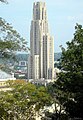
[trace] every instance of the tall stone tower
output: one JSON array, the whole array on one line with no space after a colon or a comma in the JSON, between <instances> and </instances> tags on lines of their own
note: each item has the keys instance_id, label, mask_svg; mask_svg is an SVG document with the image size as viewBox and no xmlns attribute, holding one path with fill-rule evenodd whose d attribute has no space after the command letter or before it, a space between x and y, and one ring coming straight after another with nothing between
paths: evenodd
<instances>
[{"instance_id":1,"label":"tall stone tower","mask_svg":"<svg viewBox=\"0 0 83 120\"><path fill-rule=\"evenodd\" d=\"M43 78L48 79L52 79L54 74L53 69L54 71L54 40L52 36L50 34L48 24L47 14L46 10L46 6L45 2L34 2L33 7L33 18L31 22L30 37L30 54L28 64L28 75L29 79L38 79Z\"/></svg>"}]
</instances>

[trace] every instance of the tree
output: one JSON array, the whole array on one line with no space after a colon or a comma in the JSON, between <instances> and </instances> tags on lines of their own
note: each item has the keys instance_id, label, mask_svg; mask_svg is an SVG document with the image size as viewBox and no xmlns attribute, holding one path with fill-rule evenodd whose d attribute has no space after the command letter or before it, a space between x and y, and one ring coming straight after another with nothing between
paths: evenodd
<instances>
[{"instance_id":1,"label":"tree","mask_svg":"<svg viewBox=\"0 0 83 120\"><path fill-rule=\"evenodd\" d=\"M12 24L7 23L4 19L0 17L0 58L2 54L2 57L8 57L8 59L10 55L14 53L13 52L17 51L18 49L18 51L23 50L24 50L24 51L28 49L29 51L29 48L27 46L27 41L22 37L20 35L11 25ZM8 3L7 2L7 0L0 0L0 2Z\"/></svg>"},{"instance_id":2,"label":"tree","mask_svg":"<svg viewBox=\"0 0 83 120\"><path fill-rule=\"evenodd\" d=\"M12 62L13 59L15 62L16 58L15 55L17 50L18 51L28 51L29 49L27 46L27 41L22 37L20 35L11 25L12 24L7 23L4 19L0 17L0 62L3 61L3 65L1 62L0 65L0 69L5 70L6 72L10 71L8 72L12 71L7 64L9 61L10 58ZM0 2L4 3L8 3L8 1L6 0L0 0Z\"/></svg>"},{"instance_id":3,"label":"tree","mask_svg":"<svg viewBox=\"0 0 83 120\"><path fill-rule=\"evenodd\" d=\"M44 106L51 105L49 104L51 99L51 98L49 94L48 92L47 94L47 88L43 87L45 86L37 87L33 84L25 82L27 81L20 80L17 80L13 81L8 81L9 86L13 89L11 91L1 92L0 93L0 118L3 119L10 120L10 119L14 120L15 117L15 120L34 120L36 115L37 112L39 114L40 109L43 109Z\"/></svg>"},{"instance_id":4,"label":"tree","mask_svg":"<svg viewBox=\"0 0 83 120\"><path fill-rule=\"evenodd\" d=\"M26 43L27 45L27 41L22 37L20 35L16 30L14 30L12 26L4 20L5 19L0 18L0 53L2 53L2 55L7 56L5 55L9 55L13 52L19 50L17 51L23 50L27 50L28 49Z\"/></svg>"},{"instance_id":5,"label":"tree","mask_svg":"<svg viewBox=\"0 0 83 120\"><path fill-rule=\"evenodd\" d=\"M45 114L44 120L52 119L55 120L67 120L68 118L69 117L65 114L65 110L64 106L63 106L66 100L67 96L64 92L59 89L58 89L56 81L55 84L53 83L48 84L47 89L48 87L48 92L51 96L52 97L52 101L51 101L55 108L54 107L54 112L52 112L46 111Z\"/></svg>"},{"instance_id":6,"label":"tree","mask_svg":"<svg viewBox=\"0 0 83 120\"><path fill-rule=\"evenodd\" d=\"M9 59L10 57L12 61L14 59L15 61L15 56L17 51L28 51L29 49L27 46L27 41L22 37L21 36L13 27L2 18L0 16L0 58L4 61L10 60ZM5 66L4 64L6 63L2 64L1 63L0 68L4 69L6 66L8 69L7 65Z\"/></svg>"},{"instance_id":7,"label":"tree","mask_svg":"<svg viewBox=\"0 0 83 120\"><path fill-rule=\"evenodd\" d=\"M61 103L61 100L58 98L60 102L64 107L67 114L72 118L79 118L83 119L83 29L81 25L76 24L75 29L74 37L72 41L71 42L67 42L67 49L64 49L62 46L62 58L61 62L62 68L62 72L59 74L58 79L55 83L55 87L62 92L64 96L63 95L63 100L64 98L65 102ZM61 95L60 98L62 98Z\"/></svg>"}]
</instances>

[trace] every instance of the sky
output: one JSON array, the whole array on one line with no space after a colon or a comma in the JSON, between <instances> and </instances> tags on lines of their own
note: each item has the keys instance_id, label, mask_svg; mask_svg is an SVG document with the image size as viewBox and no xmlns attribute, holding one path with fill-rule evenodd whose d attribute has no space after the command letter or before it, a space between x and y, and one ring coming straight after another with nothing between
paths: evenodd
<instances>
[{"instance_id":1,"label":"sky","mask_svg":"<svg viewBox=\"0 0 83 120\"><path fill-rule=\"evenodd\" d=\"M83 25L83 0L40 0L46 2L47 10L48 19L51 36L52 34L54 37L54 52L61 52L61 50L60 45L61 45L66 48L67 47L66 44L67 41L71 41L73 39L73 35L75 32L75 27L76 23ZM4 18L4 19L12 25L20 34L23 37L28 41L28 46L30 46L30 27L32 18L33 6L33 2L35 2L38 0L8 0L9 4L6 4L0 3L0 17Z\"/></svg>"}]
</instances>

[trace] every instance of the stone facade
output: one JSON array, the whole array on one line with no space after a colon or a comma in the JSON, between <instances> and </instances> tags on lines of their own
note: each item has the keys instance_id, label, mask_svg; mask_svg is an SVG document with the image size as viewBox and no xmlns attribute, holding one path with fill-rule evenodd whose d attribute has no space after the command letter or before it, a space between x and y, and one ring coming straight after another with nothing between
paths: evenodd
<instances>
[{"instance_id":1,"label":"stone facade","mask_svg":"<svg viewBox=\"0 0 83 120\"><path fill-rule=\"evenodd\" d=\"M33 7L33 20L31 21L30 38L30 50L31 48L30 52L28 68L28 78L31 79L38 79L42 78L49 79L53 79L54 75L54 39L50 34L48 24L47 14L46 7L46 3L44 2L34 2Z\"/></svg>"}]
</instances>

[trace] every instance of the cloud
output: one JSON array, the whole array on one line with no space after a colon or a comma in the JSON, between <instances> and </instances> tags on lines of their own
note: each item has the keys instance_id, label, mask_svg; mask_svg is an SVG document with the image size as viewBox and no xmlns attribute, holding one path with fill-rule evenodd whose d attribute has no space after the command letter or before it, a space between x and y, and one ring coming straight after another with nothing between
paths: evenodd
<instances>
[{"instance_id":1,"label":"cloud","mask_svg":"<svg viewBox=\"0 0 83 120\"><path fill-rule=\"evenodd\" d=\"M49 1L48 3L48 0L43 0L47 2L46 3L50 5L51 6L57 7L57 6L61 7L66 6L67 2L66 0L52 0L52 2Z\"/></svg>"},{"instance_id":2,"label":"cloud","mask_svg":"<svg viewBox=\"0 0 83 120\"><path fill-rule=\"evenodd\" d=\"M72 21L76 19L76 16L67 16L67 19L70 21Z\"/></svg>"},{"instance_id":3,"label":"cloud","mask_svg":"<svg viewBox=\"0 0 83 120\"><path fill-rule=\"evenodd\" d=\"M82 14L71 16L72 15L68 16L67 15L67 19L70 21L83 21L83 12Z\"/></svg>"}]
</instances>

